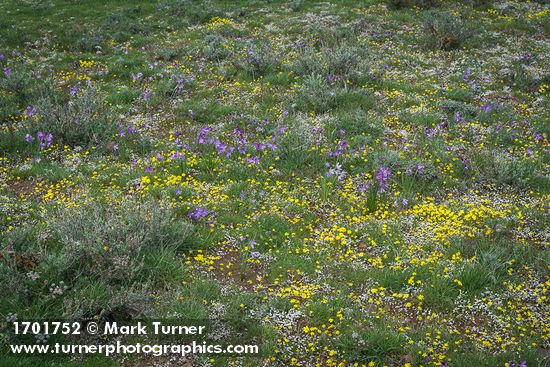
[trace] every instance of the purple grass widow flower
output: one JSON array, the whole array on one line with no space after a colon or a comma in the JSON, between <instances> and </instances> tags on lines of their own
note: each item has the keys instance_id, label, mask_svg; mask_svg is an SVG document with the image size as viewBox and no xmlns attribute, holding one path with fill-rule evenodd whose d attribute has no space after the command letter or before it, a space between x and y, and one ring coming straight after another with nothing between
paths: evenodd
<instances>
[{"instance_id":1,"label":"purple grass widow flower","mask_svg":"<svg viewBox=\"0 0 550 367\"><path fill-rule=\"evenodd\" d=\"M52 143L53 137L51 133L46 134L41 131L39 131L37 135L40 145L40 149L43 150L49 147L50 147L51 143Z\"/></svg>"},{"instance_id":2,"label":"purple grass widow flower","mask_svg":"<svg viewBox=\"0 0 550 367\"><path fill-rule=\"evenodd\" d=\"M389 188L389 184L388 181L391 175L391 171L389 168L385 167L381 167L376 171L375 176L379 188L379 192L384 192Z\"/></svg>"},{"instance_id":3,"label":"purple grass widow flower","mask_svg":"<svg viewBox=\"0 0 550 367\"><path fill-rule=\"evenodd\" d=\"M259 157L255 156L251 156L247 158L246 163L249 164L258 164L259 162Z\"/></svg>"},{"instance_id":4,"label":"purple grass widow flower","mask_svg":"<svg viewBox=\"0 0 550 367\"><path fill-rule=\"evenodd\" d=\"M11 75L11 68L8 67L4 67L3 70L4 76L7 77Z\"/></svg>"},{"instance_id":5,"label":"purple grass widow flower","mask_svg":"<svg viewBox=\"0 0 550 367\"><path fill-rule=\"evenodd\" d=\"M208 216L208 209L205 207L194 206L194 208L188 213L188 217L192 219L197 221L204 217Z\"/></svg>"},{"instance_id":6,"label":"purple grass widow flower","mask_svg":"<svg viewBox=\"0 0 550 367\"><path fill-rule=\"evenodd\" d=\"M26 115L27 117L31 117L36 114L37 110L36 107L32 106L28 106L26 111Z\"/></svg>"},{"instance_id":7,"label":"purple grass widow flower","mask_svg":"<svg viewBox=\"0 0 550 367\"><path fill-rule=\"evenodd\" d=\"M278 128L277 133L278 134L280 135L284 134L287 130L286 126L284 125L282 125Z\"/></svg>"},{"instance_id":8,"label":"purple grass widow flower","mask_svg":"<svg viewBox=\"0 0 550 367\"><path fill-rule=\"evenodd\" d=\"M25 139L28 143L30 143L34 141L35 139L32 135L28 134L26 134Z\"/></svg>"},{"instance_id":9,"label":"purple grass widow flower","mask_svg":"<svg viewBox=\"0 0 550 367\"><path fill-rule=\"evenodd\" d=\"M151 98L153 94L153 92L146 89L144 89L141 94L144 101L149 101Z\"/></svg>"},{"instance_id":10,"label":"purple grass widow flower","mask_svg":"<svg viewBox=\"0 0 550 367\"><path fill-rule=\"evenodd\" d=\"M482 107L482 110L484 113L488 113L492 111L493 109L493 104L490 103Z\"/></svg>"},{"instance_id":11,"label":"purple grass widow flower","mask_svg":"<svg viewBox=\"0 0 550 367\"><path fill-rule=\"evenodd\" d=\"M338 161L333 169L329 166L331 165L327 163L327 168L329 168L328 172L325 173L325 177L337 176L336 177L338 181L340 181L344 178L346 173L342 168L341 164Z\"/></svg>"}]
</instances>

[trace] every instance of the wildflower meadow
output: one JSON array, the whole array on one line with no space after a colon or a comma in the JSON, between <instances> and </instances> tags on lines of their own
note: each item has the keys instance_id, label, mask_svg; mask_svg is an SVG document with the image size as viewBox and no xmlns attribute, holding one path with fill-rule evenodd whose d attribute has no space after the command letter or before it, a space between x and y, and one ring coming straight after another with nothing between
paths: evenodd
<instances>
[{"instance_id":1,"label":"wildflower meadow","mask_svg":"<svg viewBox=\"0 0 550 367\"><path fill-rule=\"evenodd\" d=\"M379 367L550 367L550 2L543 0L326 0L253 0L233 1L211 0L100 1L82 0L0 0L0 367L108 366ZM207 324L209 343L256 344L258 354L220 353L13 353L12 345L92 344L145 342L136 335L121 335L109 340L90 333L52 333L41 326L29 333L14 332L14 325L24 321L83 323L154 321L175 320ZM169 343L188 344L174 335Z\"/></svg>"}]
</instances>

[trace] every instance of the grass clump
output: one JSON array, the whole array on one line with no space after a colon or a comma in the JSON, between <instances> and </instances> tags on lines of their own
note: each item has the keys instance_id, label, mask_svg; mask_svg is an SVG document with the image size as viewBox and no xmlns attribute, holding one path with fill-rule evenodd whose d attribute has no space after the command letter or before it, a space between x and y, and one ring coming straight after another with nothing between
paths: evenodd
<instances>
[{"instance_id":1,"label":"grass clump","mask_svg":"<svg viewBox=\"0 0 550 367\"><path fill-rule=\"evenodd\" d=\"M448 11L429 11L425 16L423 23L423 30L427 47L431 49L448 51L461 48L465 46L467 40L476 33L472 25L462 18Z\"/></svg>"},{"instance_id":2,"label":"grass clump","mask_svg":"<svg viewBox=\"0 0 550 367\"><path fill-rule=\"evenodd\" d=\"M419 8L428 9L439 5L439 2L436 0L386 0L386 4L388 8L396 10L400 9L413 8Z\"/></svg>"}]
</instances>

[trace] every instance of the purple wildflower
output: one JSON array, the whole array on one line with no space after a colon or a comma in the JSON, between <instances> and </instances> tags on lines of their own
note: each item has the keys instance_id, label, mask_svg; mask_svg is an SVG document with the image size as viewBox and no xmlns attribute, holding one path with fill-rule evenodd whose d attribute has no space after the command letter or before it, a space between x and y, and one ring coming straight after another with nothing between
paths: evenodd
<instances>
[{"instance_id":1,"label":"purple wildflower","mask_svg":"<svg viewBox=\"0 0 550 367\"><path fill-rule=\"evenodd\" d=\"M135 82L137 80L142 78L143 74L140 72L139 72L136 74L132 73L131 76L132 76L132 80Z\"/></svg>"},{"instance_id":2,"label":"purple wildflower","mask_svg":"<svg viewBox=\"0 0 550 367\"><path fill-rule=\"evenodd\" d=\"M259 157L255 156L251 156L247 158L246 163L249 164L258 164L259 162Z\"/></svg>"},{"instance_id":3,"label":"purple wildflower","mask_svg":"<svg viewBox=\"0 0 550 367\"><path fill-rule=\"evenodd\" d=\"M204 217L208 216L209 212L207 208L203 207L195 206L194 207L188 214L188 217L192 219L197 221Z\"/></svg>"},{"instance_id":4,"label":"purple wildflower","mask_svg":"<svg viewBox=\"0 0 550 367\"><path fill-rule=\"evenodd\" d=\"M40 149L43 150L46 148L50 147L51 143L52 143L53 137L51 133L46 134L41 131L39 131L37 135L40 145Z\"/></svg>"},{"instance_id":5,"label":"purple wildflower","mask_svg":"<svg viewBox=\"0 0 550 367\"><path fill-rule=\"evenodd\" d=\"M9 77L7 76L11 75L11 68L7 67L6 66L3 70L4 76Z\"/></svg>"},{"instance_id":6,"label":"purple wildflower","mask_svg":"<svg viewBox=\"0 0 550 367\"><path fill-rule=\"evenodd\" d=\"M490 103L486 105L481 108L484 113L488 113L492 111L493 109L493 104Z\"/></svg>"},{"instance_id":7,"label":"purple wildflower","mask_svg":"<svg viewBox=\"0 0 550 367\"><path fill-rule=\"evenodd\" d=\"M330 164L327 163L327 168L329 168L328 172L326 174L325 172L325 177L337 176L336 177L338 181L340 181L345 177L346 173L342 168L341 164L338 161L333 169L332 167L331 169Z\"/></svg>"},{"instance_id":8,"label":"purple wildflower","mask_svg":"<svg viewBox=\"0 0 550 367\"><path fill-rule=\"evenodd\" d=\"M144 101L149 101L151 98L153 94L153 92L146 89L144 89L141 94Z\"/></svg>"},{"instance_id":9,"label":"purple wildflower","mask_svg":"<svg viewBox=\"0 0 550 367\"><path fill-rule=\"evenodd\" d=\"M36 115L37 110L36 107L32 106L28 106L26 112L26 116L28 117L32 117L35 113Z\"/></svg>"},{"instance_id":10,"label":"purple wildflower","mask_svg":"<svg viewBox=\"0 0 550 367\"><path fill-rule=\"evenodd\" d=\"M26 134L25 139L28 143L29 141L29 143L34 141L35 139L32 135L28 134Z\"/></svg>"},{"instance_id":11,"label":"purple wildflower","mask_svg":"<svg viewBox=\"0 0 550 367\"><path fill-rule=\"evenodd\" d=\"M391 171L389 168L385 167L381 167L376 171L375 176L379 188L379 192L384 192L389 188L389 184L388 181L391 175Z\"/></svg>"},{"instance_id":12,"label":"purple wildflower","mask_svg":"<svg viewBox=\"0 0 550 367\"><path fill-rule=\"evenodd\" d=\"M287 131L287 129L285 125L282 125L278 128L277 133L278 134L280 135L283 134Z\"/></svg>"}]
</instances>

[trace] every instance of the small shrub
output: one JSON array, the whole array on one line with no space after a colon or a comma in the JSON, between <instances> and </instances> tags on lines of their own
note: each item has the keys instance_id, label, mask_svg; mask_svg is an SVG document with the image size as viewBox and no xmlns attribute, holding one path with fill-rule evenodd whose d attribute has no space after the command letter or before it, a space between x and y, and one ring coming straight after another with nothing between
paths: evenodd
<instances>
[{"instance_id":1,"label":"small shrub","mask_svg":"<svg viewBox=\"0 0 550 367\"><path fill-rule=\"evenodd\" d=\"M426 9L434 7L438 5L438 0L386 0L386 4L388 8L396 10L406 8L412 8L416 7Z\"/></svg>"},{"instance_id":2,"label":"small shrub","mask_svg":"<svg viewBox=\"0 0 550 367\"><path fill-rule=\"evenodd\" d=\"M319 52L311 48L305 48L300 54L293 66L294 73L300 76L305 76L315 74L326 76L331 75L337 78L344 79L349 79L355 83L363 83L370 77L371 65L368 50L342 45L331 49L325 49Z\"/></svg>"},{"instance_id":3,"label":"small shrub","mask_svg":"<svg viewBox=\"0 0 550 367\"><path fill-rule=\"evenodd\" d=\"M290 9L294 12L298 12L302 10L304 5L304 2L301 0L294 0L289 3L289 5Z\"/></svg>"},{"instance_id":4,"label":"small shrub","mask_svg":"<svg viewBox=\"0 0 550 367\"><path fill-rule=\"evenodd\" d=\"M104 35L98 32L91 32L84 35L77 40L74 47L79 51L84 52L95 52L101 50L105 44L105 40Z\"/></svg>"},{"instance_id":5,"label":"small shrub","mask_svg":"<svg viewBox=\"0 0 550 367\"><path fill-rule=\"evenodd\" d=\"M295 99L296 108L299 110L309 111L313 110L318 113L322 113L327 111L334 107L336 101L335 94L325 78L320 75L310 75L305 78L299 87Z\"/></svg>"},{"instance_id":6,"label":"small shrub","mask_svg":"<svg viewBox=\"0 0 550 367\"><path fill-rule=\"evenodd\" d=\"M15 116L19 114L20 110L32 105L38 100L41 96L51 94L53 85L50 78L46 76L39 77L38 74L33 72L28 64L19 62L13 64L8 67L10 71L9 75L0 77L0 95L3 95L0 99L0 122L7 122L11 116Z\"/></svg>"},{"instance_id":7,"label":"small shrub","mask_svg":"<svg viewBox=\"0 0 550 367\"><path fill-rule=\"evenodd\" d=\"M430 11L427 14L423 23L423 29L426 41L428 47L432 49L449 51L450 50L461 48L469 37L474 36L474 31L471 25L464 20L446 11Z\"/></svg>"},{"instance_id":8,"label":"small shrub","mask_svg":"<svg viewBox=\"0 0 550 367\"><path fill-rule=\"evenodd\" d=\"M108 107L104 104L102 95L98 89L94 87L86 87L78 90L75 95L68 98L64 95L58 94L43 97L37 104L37 108L39 119L37 126L39 130L52 134L55 140L70 146L85 146L100 145L104 146L109 138L113 136L116 126L114 121L110 114Z\"/></svg>"},{"instance_id":9,"label":"small shrub","mask_svg":"<svg viewBox=\"0 0 550 367\"><path fill-rule=\"evenodd\" d=\"M140 13L139 7L131 10L115 12L107 15L104 19L100 29L105 38L110 37L117 42L123 42L129 40L132 35L141 33L145 33L146 29L145 26L136 19L135 15Z\"/></svg>"},{"instance_id":10,"label":"small shrub","mask_svg":"<svg viewBox=\"0 0 550 367\"><path fill-rule=\"evenodd\" d=\"M213 5L211 1L176 0L166 0L158 7L169 16L175 18L179 18L187 20L190 24L198 24L206 22L216 16L222 16L224 15L219 6Z\"/></svg>"},{"instance_id":11,"label":"small shrub","mask_svg":"<svg viewBox=\"0 0 550 367\"><path fill-rule=\"evenodd\" d=\"M0 276L0 291L12 293L24 309L26 304L36 306L40 312L49 312L39 307L54 301L60 303L55 316L84 317L115 315L126 318L138 314L150 304L145 301L150 299L150 288L161 289L175 282L181 270L180 253L192 246L193 224L175 217L169 208L159 206L155 203L126 202L117 207L105 204L84 204L74 208L65 208L52 212L44 225L20 227L0 240ZM28 272L35 272L41 281L29 280ZM51 288L57 285L62 288L52 294Z\"/></svg>"},{"instance_id":12,"label":"small shrub","mask_svg":"<svg viewBox=\"0 0 550 367\"><path fill-rule=\"evenodd\" d=\"M312 127L307 123L305 116L299 116L296 120L289 124L289 131L282 137L278 146L280 157L280 162L284 171L287 172L304 169L313 170L318 173L325 171L325 160L315 153L311 151L311 148L325 142L325 138L318 128Z\"/></svg>"},{"instance_id":13,"label":"small shrub","mask_svg":"<svg viewBox=\"0 0 550 367\"><path fill-rule=\"evenodd\" d=\"M212 34L206 36L204 41L205 45L203 51L206 58L210 60L216 61L220 61L225 59L231 55L231 51L225 44L225 38L219 35Z\"/></svg>"},{"instance_id":14,"label":"small shrub","mask_svg":"<svg viewBox=\"0 0 550 367\"><path fill-rule=\"evenodd\" d=\"M542 166L541 162L528 159L518 159L504 153L496 152L483 151L475 154L472 158L472 166L474 172L483 172L477 177L480 182L488 182L495 183L499 185L508 185L523 189L537 187L541 189L548 189L550 186L550 181L547 175L541 174Z\"/></svg>"},{"instance_id":15,"label":"small shrub","mask_svg":"<svg viewBox=\"0 0 550 367\"><path fill-rule=\"evenodd\" d=\"M266 43L261 45L253 44L248 44L246 47L245 52L235 66L239 70L244 71L246 74L254 79L260 76L264 76L270 73L276 72L280 66L280 62L278 56L270 45Z\"/></svg>"},{"instance_id":16,"label":"small shrub","mask_svg":"<svg viewBox=\"0 0 550 367\"><path fill-rule=\"evenodd\" d=\"M545 69L541 64L545 62L537 55L525 55L520 58L514 60L510 63L508 68L503 68L499 74L508 86L518 88L529 93L533 93L537 91L542 84L550 84L550 74L541 71Z\"/></svg>"}]
</instances>

